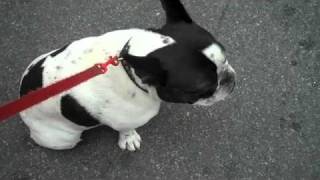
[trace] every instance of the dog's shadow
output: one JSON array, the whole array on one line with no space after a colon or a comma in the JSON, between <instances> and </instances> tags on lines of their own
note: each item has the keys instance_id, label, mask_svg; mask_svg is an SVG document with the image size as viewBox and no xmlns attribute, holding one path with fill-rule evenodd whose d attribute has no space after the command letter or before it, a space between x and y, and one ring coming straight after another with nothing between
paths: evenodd
<instances>
[{"instance_id":1,"label":"dog's shadow","mask_svg":"<svg viewBox=\"0 0 320 180\"><path fill-rule=\"evenodd\" d=\"M88 130L84 131L81 136L82 141L76 146L79 148L81 148L91 146L97 146L99 143L104 142L103 144L110 145L116 143L118 138L118 132L107 126L101 126Z\"/></svg>"}]
</instances>

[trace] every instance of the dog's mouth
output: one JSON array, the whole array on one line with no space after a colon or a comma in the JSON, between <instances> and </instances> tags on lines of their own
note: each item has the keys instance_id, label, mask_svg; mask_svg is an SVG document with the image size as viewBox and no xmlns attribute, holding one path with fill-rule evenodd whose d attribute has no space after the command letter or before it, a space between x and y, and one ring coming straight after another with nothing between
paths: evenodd
<instances>
[{"instance_id":1,"label":"dog's mouth","mask_svg":"<svg viewBox=\"0 0 320 180\"><path fill-rule=\"evenodd\" d=\"M228 93L229 94L231 94L233 91L235 87L236 82L235 80L236 74L233 68L229 65L228 66L224 71L219 74L219 88Z\"/></svg>"},{"instance_id":2,"label":"dog's mouth","mask_svg":"<svg viewBox=\"0 0 320 180\"><path fill-rule=\"evenodd\" d=\"M198 100L194 105L206 106L210 106L216 103L217 102L224 100L228 97L229 97L235 88L235 76L236 74L233 68L229 65L228 66L224 71L219 74L220 78L219 79L219 84L216 91L211 97L203 99Z\"/></svg>"},{"instance_id":3,"label":"dog's mouth","mask_svg":"<svg viewBox=\"0 0 320 180\"><path fill-rule=\"evenodd\" d=\"M230 95L230 93L224 90L226 89L219 87L218 88L216 92L217 93L213 93L215 94L209 98L203 99L201 99L194 103L193 105L206 106L211 106L217 102L224 100Z\"/></svg>"}]
</instances>

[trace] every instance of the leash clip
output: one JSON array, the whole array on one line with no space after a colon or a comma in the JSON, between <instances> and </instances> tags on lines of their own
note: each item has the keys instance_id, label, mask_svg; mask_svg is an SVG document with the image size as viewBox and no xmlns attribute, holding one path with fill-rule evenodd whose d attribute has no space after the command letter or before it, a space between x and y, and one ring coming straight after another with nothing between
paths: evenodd
<instances>
[{"instance_id":1,"label":"leash clip","mask_svg":"<svg viewBox=\"0 0 320 180\"><path fill-rule=\"evenodd\" d=\"M109 57L107 61L108 62L95 64L95 66L99 69L102 74L106 73L108 71L108 67L109 65L118 66L121 60L123 60L123 58L119 58L118 56L109 56Z\"/></svg>"}]
</instances>

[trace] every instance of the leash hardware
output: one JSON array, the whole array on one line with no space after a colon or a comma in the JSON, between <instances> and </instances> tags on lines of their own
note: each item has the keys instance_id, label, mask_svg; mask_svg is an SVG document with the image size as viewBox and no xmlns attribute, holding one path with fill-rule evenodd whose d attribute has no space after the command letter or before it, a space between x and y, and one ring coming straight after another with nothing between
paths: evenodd
<instances>
[{"instance_id":1,"label":"leash hardware","mask_svg":"<svg viewBox=\"0 0 320 180\"><path fill-rule=\"evenodd\" d=\"M99 63L94 65L99 69L102 74L106 73L108 71L108 67L110 64L114 66L118 66L121 60L123 60L123 58L119 58L118 56L109 56L108 61L104 63Z\"/></svg>"}]
</instances>

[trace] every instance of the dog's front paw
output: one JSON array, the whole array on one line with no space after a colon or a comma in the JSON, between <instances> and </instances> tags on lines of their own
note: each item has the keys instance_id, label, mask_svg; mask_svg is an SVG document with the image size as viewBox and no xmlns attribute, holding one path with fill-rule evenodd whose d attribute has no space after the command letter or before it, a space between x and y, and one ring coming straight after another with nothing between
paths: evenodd
<instances>
[{"instance_id":1,"label":"dog's front paw","mask_svg":"<svg viewBox=\"0 0 320 180\"><path fill-rule=\"evenodd\" d=\"M126 149L130 151L134 151L140 149L141 138L139 134L134 130L131 130L127 131L123 131L119 132L119 139L118 144L120 148L124 150Z\"/></svg>"}]
</instances>

